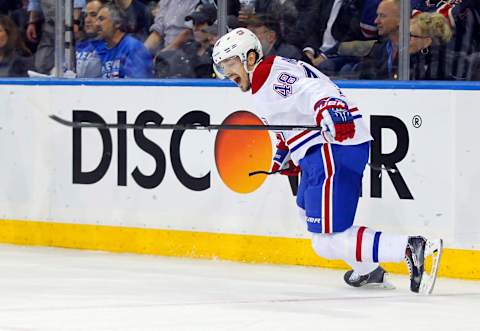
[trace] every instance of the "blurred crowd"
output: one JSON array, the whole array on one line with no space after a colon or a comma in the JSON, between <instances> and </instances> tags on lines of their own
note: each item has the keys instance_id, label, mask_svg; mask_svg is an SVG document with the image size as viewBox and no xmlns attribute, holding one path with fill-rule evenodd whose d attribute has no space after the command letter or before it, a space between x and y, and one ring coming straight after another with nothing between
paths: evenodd
<instances>
[{"instance_id":1,"label":"blurred crowd","mask_svg":"<svg viewBox=\"0 0 480 331\"><path fill-rule=\"evenodd\" d=\"M83 78L214 78L211 56L213 46L218 38L217 3L213 0L73 0L73 30L76 60L73 76ZM261 42L265 55L275 55L302 60L312 64L323 72L337 79L398 79L398 63L400 12L400 0L227 0L227 28L246 27L254 32ZM480 80L480 0L411 0L410 41L410 80ZM55 0L0 0L0 77L27 77L29 72L50 75L54 68L55 32Z\"/></svg>"}]
</instances>

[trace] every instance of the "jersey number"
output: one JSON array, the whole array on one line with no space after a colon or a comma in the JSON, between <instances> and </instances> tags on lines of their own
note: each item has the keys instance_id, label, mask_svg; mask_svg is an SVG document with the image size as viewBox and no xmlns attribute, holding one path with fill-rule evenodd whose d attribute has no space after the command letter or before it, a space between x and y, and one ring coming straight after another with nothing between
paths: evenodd
<instances>
[{"instance_id":1,"label":"jersey number","mask_svg":"<svg viewBox=\"0 0 480 331\"><path fill-rule=\"evenodd\" d=\"M274 84L273 87L274 91L284 97L287 97L292 94L292 87L291 85L283 84Z\"/></svg>"},{"instance_id":2,"label":"jersey number","mask_svg":"<svg viewBox=\"0 0 480 331\"><path fill-rule=\"evenodd\" d=\"M275 92L279 94L283 97L287 97L292 94L292 86L298 79L298 78L294 76L284 72L283 72L278 76L277 81L281 84L273 84L273 88Z\"/></svg>"}]
</instances>

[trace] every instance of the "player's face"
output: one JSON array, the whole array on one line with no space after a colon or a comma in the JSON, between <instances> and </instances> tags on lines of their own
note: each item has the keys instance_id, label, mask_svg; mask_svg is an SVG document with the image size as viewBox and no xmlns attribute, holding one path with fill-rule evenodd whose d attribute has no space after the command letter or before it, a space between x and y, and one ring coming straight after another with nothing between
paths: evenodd
<instances>
[{"instance_id":1,"label":"player's face","mask_svg":"<svg viewBox=\"0 0 480 331\"><path fill-rule=\"evenodd\" d=\"M98 1L90 1L86 6L84 25L84 30L86 34L90 37L95 37L98 33L98 28L96 24L96 20L98 12L102 4Z\"/></svg>"},{"instance_id":2,"label":"player's face","mask_svg":"<svg viewBox=\"0 0 480 331\"><path fill-rule=\"evenodd\" d=\"M244 66L239 57L234 57L221 61L219 64L223 70L225 76L236 84L244 92L248 91L251 87L249 78Z\"/></svg>"}]
</instances>

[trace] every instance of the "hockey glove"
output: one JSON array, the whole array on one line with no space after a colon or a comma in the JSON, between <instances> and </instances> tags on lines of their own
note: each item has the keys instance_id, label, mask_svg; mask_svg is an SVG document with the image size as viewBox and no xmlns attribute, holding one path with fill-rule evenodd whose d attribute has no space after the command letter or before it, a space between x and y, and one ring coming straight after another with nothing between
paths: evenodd
<instances>
[{"instance_id":1,"label":"hockey glove","mask_svg":"<svg viewBox=\"0 0 480 331\"><path fill-rule=\"evenodd\" d=\"M348 108L348 106L345 101L335 98L323 98L315 104L316 120L317 125L321 126L324 132L328 132L335 140L341 142L347 139L353 138L355 134L355 128L354 119Z\"/></svg>"},{"instance_id":2,"label":"hockey glove","mask_svg":"<svg viewBox=\"0 0 480 331\"><path fill-rule=\"evenodd\" d=\"M283 168L284 164L288 162L290 152L288 146L287 146L283 137L282 134L278 133L277 132L276 137L277 137L276 152L273 158L273 163L271 168L271 172L275 172L278 171Z\"/></svg>"},{"instance_id":3,"label":"hockey glove","mask_svg":"<svg viewBox=\"0 0 480 331\"><path fill-rule=\"evenodd\" d=\"M282 134L278 133L276 134L277 140L276 148L277 148L273 161L271 172L278 172L283 175L290 176L297 176L300 171L300 168L294 164L290 157L290 152L288 147L286 144Z\"/></svg>"},{"instance_id":4,"label":"hockey glove","mask_svg":"<svg viewBox=\"0 0 480 331\"><path fill-rule=\"evenodd\" d=\"M300 167L295 165L292 160L289 160L284 168L283 169L285 170L280 170L280 174L282 175L291 176L298 176L301 170Z\"/></svg>"}]
</instances>

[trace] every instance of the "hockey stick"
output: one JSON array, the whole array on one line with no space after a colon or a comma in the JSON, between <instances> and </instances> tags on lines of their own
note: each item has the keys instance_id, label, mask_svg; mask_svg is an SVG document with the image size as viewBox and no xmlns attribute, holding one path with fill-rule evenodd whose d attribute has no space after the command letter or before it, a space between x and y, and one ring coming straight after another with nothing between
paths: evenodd
<instances>
[{"instance_id":1,"label":"hockey stick","mask_svg":"<svg viewBox=\"0 0 480 331\"><path fill-rule=\"evenodd\" d=\"M292 168L284 168L286 169L281 169L274 171L268 172L270 171L266 171L260 170L251 172L247 175L251 176L254 176L260 174L270 175L278 173L282 171L289 171L294 169Z\"/></svg>"},{"instance_id":2,"label":"hockey stick","mask_svg":"<svg viewBox=\"0 0 480 331\"><path fill-rule=\"evenodd\" d=\"M397 173L398 171L399 170L387 167L380 165L380 166L369 163L367 164L371 169L379 171L386 171L392 173Z\"/></svg>"},{"instance_id":3,"label":"hockey stick","mask_svg":"<svg viewBox=\"0 0 480 331\"><path fill-rule=\"evenodd\" d=\"M318 126L307 126L285 125L240 125L218 124L207 125L191 124L163 124L147 123L143 125L134 124L104 123L80 122L66 120L56 115L52 114L48 116L53 120L63 125L74 128L87 128L108 129L112 128L123 129L153 129L176 130L259 130L263 131L268 130L278 131L285 130L298 131L309 130L320 131L323 129ZM373 165L369 163L368 165L374 170L385 171L392 173L397 173L396 169ZM271 175L287 169L281 169L275 172L271 172L260 170L249 173L249 177L260 174Z\"/></svg>"},{"instance_id":4,"label":"hockey stick","mask_svg":"<svg viewBox=\"0 0 480 331\"><path fill-rule=\"evenodd\" d=\"M126 123L128 124L112 123L100 123L84 122L70 121L53 114L49 115L49 117L56 122L69 127L76 128L87 128L108 129L112 128L115 129L138 129L136 130L151 129L178 130L244 130L265 131L269 130L276 131L288 130L293 131L298 131L309 130L320 131L323 129L318 126L284 125L244 125L222 124L212 124L208 125L192 124L158 124L154 123L138 124Z\"/></svg>"},{"instance_id":5,"label":"hockey stick","mask_svg":"<svg viewBox=\"0 0 480 331\"><path fill-rule=\"evenodd\" d=\"M294 169L292 168L288 168L284 169L280 169L275 171L268 172L270 171L268 171L259 170L251 172L247 175L251 176L260 175L258 174L270 175L278 173L282 171L288 171ZM379 166L373 165L370 163L367 164L367 165L374 170L378 170L381 171L383 170L392 173L394 173L399 172L396 169L384 167L385 166Z\"/></svg>"}]
</instances>

